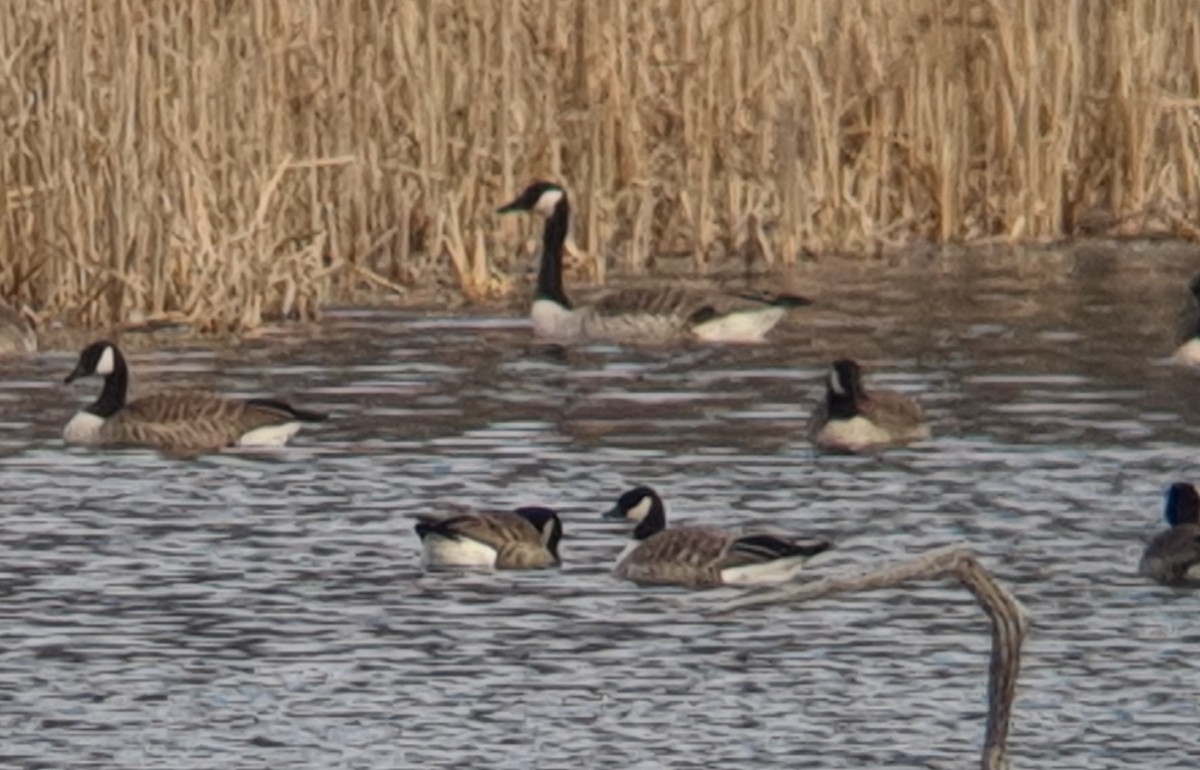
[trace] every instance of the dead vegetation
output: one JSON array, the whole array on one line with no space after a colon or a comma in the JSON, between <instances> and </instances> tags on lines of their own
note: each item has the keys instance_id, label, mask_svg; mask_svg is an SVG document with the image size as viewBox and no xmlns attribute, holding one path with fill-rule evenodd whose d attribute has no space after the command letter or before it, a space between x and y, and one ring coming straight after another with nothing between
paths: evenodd
<instances>
[{"instance_id":1,"label":"dead vegetation","mask_svg":"<svg viewBox=\"0 0 1200 770\"><path fill-rule=\"evenodd\" d=\"M574 234L585 275L603 281L606 270L653 271L653 256L687 254L702 274L734 259L778 267L829 249L865 253L924 240L971 242L1154 231L1193 237L1200 229L1200 6L1192 0L1132 0L1120 3L1024 0L535 0L461 3L450 0L250 0L6 0L0 10L0 296L33 312L96 327L138 318L187 320L211 331L250 329L273 317L308 317L322 303L368 289L402 292L443 283L474 297L503 294L525 280L518 228L495 219L491 210L534 176L564 180L578 203Z\"/></svg>"}]
</instances>

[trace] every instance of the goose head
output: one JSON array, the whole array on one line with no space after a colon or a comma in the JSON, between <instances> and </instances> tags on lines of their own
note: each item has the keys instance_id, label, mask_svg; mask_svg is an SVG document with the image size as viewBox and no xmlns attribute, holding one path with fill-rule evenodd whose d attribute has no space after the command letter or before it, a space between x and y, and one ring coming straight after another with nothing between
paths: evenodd
<instances>
[{"instance_id":1,"label":"goose head","mask_svg":"<svg viewBox=\"0 0 1200 770\"><path fill-rule=\"evenodd\" d=\"M121 363L121 355L114 344L108 341L98 341L89 345L81 351L79 358L75 367L65 379L64 383L70 383L79 378L89 376L96 376L107 377L115 372Z\"/></svg>"},{"instance_id":2,"label":"goose head","mask_svg":"<svg viewBox=\"0 0 1200 770\"><path fill-rule=\"evenodd\" d=\"M827 398L831 416L841 418L853 417L857 414L859 402L863 399L862 377L859 365L851 359L838 359L831 365L827 379Z\"/></svg>"},{"instance_id":3,"label":"goose head","mask_svg":"<svg viewBox=\"0 0 1200 770\"><path fill-rule=\"evenodd\" d=\"M666 528L666 516L664 504L659 496L652 488L645 486L638 486L622 494L612 509L603 514L603 518L629 521L637 524L633 534L636 539L644 539Z\"/></svg>"},{"instance_id":4,"label":"goose head","mask_svg":"<svg viewBox=\"0 0 1200 770\"><path fill-rule=\"evenodd\" d=\"M566 192L560 185L545 181L535 181L526 187L522 193L512 201L496 210L501 214L515 212L533 212L545 218L551 217L560 203L566 201Z\"/></svg>"},{"instance_id":5,"label":"goose head","mask_svg":"<svg viewBox=\"0 0 1200 770\"><path fill-rule=\"evenodd\" d=\"M563 529L561 521L556 511L548 508L535 506L516 508L515 512L527 520L541 533L543 544L548 552L553 556L555 560L560 560L558 547L563 535Z\"/></svg>"},{"instance_id":6,"label":"goose head","mask_svg":"<svg viewBox=\"0 0 1200 770\"><path fill-rule=\"evenodd\" d=\"M1171 485L1167 491L1164 518L1171 527L1200 523L1200 498L1194 485L1189 483L1177 482Z\"/></svg>"}]
</instances>

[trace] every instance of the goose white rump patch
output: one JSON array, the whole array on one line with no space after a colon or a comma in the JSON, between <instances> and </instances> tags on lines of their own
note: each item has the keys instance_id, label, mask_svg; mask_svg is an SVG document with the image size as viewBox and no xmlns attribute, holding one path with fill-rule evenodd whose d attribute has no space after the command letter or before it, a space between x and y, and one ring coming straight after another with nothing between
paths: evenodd
<instances>
[{"instance_id":1,"label":"goose white rump patch","mask_svg":"<svg viewBox=\"0 0 1200 770\"><path fill-rule=\"evenodd\" d=\"M238 446L247 447L278 447L283 446L300 430L301 422L293 421L281 424L266 426L249 431L242 435L237 442Z\"/></svg>"},{"instance_id":2,"label":"goose white rump patch","mask_svg":"<svg viewBox=\"0 0 1200 770\"><path fill-rule=\"evenodd\" d=\"M734 343L739 342L760 342L771 329L775 327L787 312L785 308L772 306L760 309L737 311L708 320L692 327L692 333L698 338L706 341Z\"/></svg>"},{"instance_id":3,"label":"goose white rump patch","mask_svg":"<svg viewBox=\"0 0 1200 770\"><path fill-rule=\"evenodd\" d=\"M798 555L778 559L764 563L728 568L721 571L721 581L727 585L756 585L783 582L790 580L801 570L810 557Z\"/></svg>"},{"instance_id":4,"label":"goose white rump patch","mask_svg":"<svg viewBox=\"0 0 1200 770\"><path fill-rule=\"evenodd\" d=\"M497 551L491 547L470 538L449 538L432 533L425 536L422 540L423 551L422 556L423 565L427 567L452 567L491 568L495 566Z\"/></svg>"}]
</instances>

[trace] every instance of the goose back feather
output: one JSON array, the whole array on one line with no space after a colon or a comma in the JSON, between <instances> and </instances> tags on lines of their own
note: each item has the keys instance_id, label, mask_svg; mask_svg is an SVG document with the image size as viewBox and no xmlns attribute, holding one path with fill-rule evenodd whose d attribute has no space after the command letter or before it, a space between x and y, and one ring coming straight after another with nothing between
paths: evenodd
<instances>
[{"instance_id":1,"label":"goose back feather","mask_svg":"<svg viewBox=\"0 0 1200 770\"><path fill-rule=\"evenodd\" d=\"M549 508L525 507L512 512L489 512L455 514L447 516L419 515L415 528L423 547L422 561L426 567L456 567L525 570L550 568L560 565L558 546L563 530L558 514Z\"/></svg>"},{"instance_id":2,"label":"goose back feather","mask_svg":"<svg viewBox=\"0 0 1200 770\"><path fill-rule=\"evenodd\" d=\"M583 306L575 307L566 295L563 285L563 251L571 212L567 194L559 185L541 181L529 185L517 198L499 209L500 213L527 211L545 218L536 292L530 315L536 335L553 340L602 339L627 342L662 343L689 337L714 342L759 342L786 314L789 308L812 303L806 297L702 290L675 285L638 287L604 290Z\"/></svg>"},{"instance_id":3,"label":"goose back feather","mask_svg":"<svg viewBox=\"0 0 1200 770\"><path fill-rule=\"evenodd\" d=\"M119 349L112 342L100 341L85 348L75 368L65 380L69 383L80 377L95 375L105 378L99 399L75 415L63 430L66 442L97 446L136 446L181 453L208 452L234 446L281 446L298 432L302 424L322 421L327 417L320 413L299 409L277 399L233 399L198 390L172 390L158 392L127 402L128 367Z\"/></svg>"},{"instance_id":4,"label":"goose back feather","mask_svg":"<svg viewBox=\"0 0 1200 770\"><path fill-rule=\"evenodd\" d=\"M716 528L695 526L667 527L665 507L655 491L647 487L638 487L623 494L613 509L605 514L606 518L636 521L632 543L619 558L613 573L618 577L643 585L674 585L692 588L709 588L721 585L751 585L790 580L811 557L828 549L830 543L816 538L795 538L769 533L738 534Z\"/></svg>"}]
</instances>

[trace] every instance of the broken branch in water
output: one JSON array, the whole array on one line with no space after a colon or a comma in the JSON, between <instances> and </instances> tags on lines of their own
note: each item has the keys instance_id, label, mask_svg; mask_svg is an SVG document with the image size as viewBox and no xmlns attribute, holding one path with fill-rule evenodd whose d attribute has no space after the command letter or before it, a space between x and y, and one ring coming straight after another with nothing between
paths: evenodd
<instances>
[{"instance_id":1,"label":"broken branch in water","mask_svg":"<svg viewBox=\"0 0 1200 770\"><path fill-rule=\"evenodd\" d=\"M805 584L733 601L723 607L722 612L767 604L807 601L826 596L895 586L908 581L948 577L955 578L974 595L992 622L992 650L989 677L989 706L982 760L982 770L1004 770L1008 767L1007 742L1020 667L1020 652L1027 628L1026 613L1013 594L997 582L978 560L973 550L967 545L956 545L930 551L919 557L875 570L842 576L833 576Z\"/></svg>"}]
</instances>

